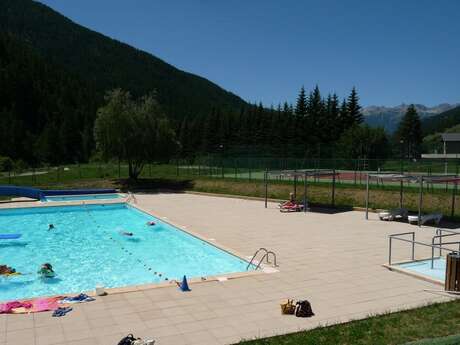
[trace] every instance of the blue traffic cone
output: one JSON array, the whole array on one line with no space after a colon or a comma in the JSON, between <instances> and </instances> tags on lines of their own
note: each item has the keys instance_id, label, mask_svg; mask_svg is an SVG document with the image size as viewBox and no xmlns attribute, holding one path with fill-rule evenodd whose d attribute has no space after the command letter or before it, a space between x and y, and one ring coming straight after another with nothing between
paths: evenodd
<instances>
[{"instance_id":1,"label":"blue traffic cone","mask_svg":"<svg viewBox=\"0 0 460 345\"><path fill-rule=\"evenodd\" d=\"M179 289L184 292L191 291L191 289L189 288L186 276L184 274L182 282L179 286Z\"/></svg>"}]
</instances>

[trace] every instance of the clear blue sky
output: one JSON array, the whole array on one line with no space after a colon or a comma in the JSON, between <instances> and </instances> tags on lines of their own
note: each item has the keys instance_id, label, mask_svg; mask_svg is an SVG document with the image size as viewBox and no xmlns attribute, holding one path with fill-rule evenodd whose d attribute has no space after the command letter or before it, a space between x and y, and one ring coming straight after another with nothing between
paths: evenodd
<instances>
[{"instance_id":1,"label":"clear blue sky","mask_svg":"<svg viewBox=\"0 0 460 345\"><path fill-rule=\"evenodd\" d=\"M347 95L352 86L357 86L363 105L396 105L403 102L432 105L444 102L460 102L460 1L456 0L360 0L315 0L234 0L230 1L202 0L171 0L165 1L143 0L129 1L119 0L40 0L78 23L151 53L181 69L203 76L250 101L261 101L266 105L295 100L300 85L311 88L318 84L323 93L336 91L341 97Z\"/></svg>"}]
</instances>

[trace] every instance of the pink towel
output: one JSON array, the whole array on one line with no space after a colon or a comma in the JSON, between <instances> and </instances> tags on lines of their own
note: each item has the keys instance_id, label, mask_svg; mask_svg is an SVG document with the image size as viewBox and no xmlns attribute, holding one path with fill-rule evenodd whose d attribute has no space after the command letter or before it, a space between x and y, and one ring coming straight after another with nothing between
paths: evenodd
<instances>
[{"instance_id":1,"label":"pink towel","mask_svg":"<svg viewBox=\"0 0 460 345\"><path fill-rule=\"evenodd\" d=\"M50 298L45 298L37 299L32 301L33 306L31 311L29 312L39 312L53 310L57 309L59 307L58 302L58 301L62 299L62 297L52 297Z\"/></svg>"},{"instance_id":2,"label":"pink towel","mask_svg":"<svg viewBox=\"0 0 460 345\"><path fill-rule=\"evenodd\" d=\"M40 298L32 300L18 301L13 301L2 304L0 304L0 314L5 313L14 313L18 314L23 313L32 313L53 310L57 309L59 306L58 301L62 299L62 296L55 297L45 298Z\"/></svg>"},{"instance_id":3,"label":"pink towel","mask_svg":"<svg viewBox=\"0 0 460 345\"><path fill-rule=\"evenodd\" d=\"M10 313L14 312L13 309L22 308L28 309L32 307L32 305L30 302L26 302L12 301L13 302L9 302L2 304L0 304L0 313Z\"/></svg>"}]
</instances>

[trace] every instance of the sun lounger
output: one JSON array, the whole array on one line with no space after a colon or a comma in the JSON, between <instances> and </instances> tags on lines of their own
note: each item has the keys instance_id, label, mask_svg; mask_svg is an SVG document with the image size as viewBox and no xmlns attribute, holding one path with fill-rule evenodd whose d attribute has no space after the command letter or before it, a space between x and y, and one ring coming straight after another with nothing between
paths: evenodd
<instances>
[{"instance_id":1,"label":"sun lounger","mask_svg":"<svg viewBox=\"0 0 460 345\"><path fill-rule=\"evenodd\" d=\"M421 217L421 224L424 224L428 222L433 222L438 225L442 218L442 214L438 213L433 213L435 214L431 214L423 215ZM408 219L409 223L418 223L418 216L416 215L410 215L412 216L408 216Z\"/></svg>"},{"instance_id":2,"label":"sun lounger","mask_svg":"<svg viewBox=\"0 0 460 345\"><path fill-rule=\"evenodd\" d=\"M408 210L404 208L395 208L397 209L393 209L386 211L380 212L379 215L380 220L390 221L399 220L403 220L407 218L408 216Z\"/></svg>"},{"instance_id":3,"label":"sun lounger","mask_svg":"<svg viewBox=\"0 0 460 345\"><path fill-rule=\"evenodd\" d=\"M302 204L292 203L288 203L290 204L280 205L280 212L298 212L303 210L304 209L304 205Z\"/></svg>"}]
</instances>

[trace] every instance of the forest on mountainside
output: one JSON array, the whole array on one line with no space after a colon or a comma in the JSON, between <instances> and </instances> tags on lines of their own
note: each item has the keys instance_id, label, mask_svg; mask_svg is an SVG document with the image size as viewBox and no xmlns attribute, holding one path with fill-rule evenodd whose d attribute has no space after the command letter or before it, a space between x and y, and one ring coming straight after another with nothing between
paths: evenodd
<instances>
[{"instance_id":1,"label":"forest on mountainside","mask_svg":"<svg viewBox=\"0 0 460 345\"><path fill-rule=\"evenodd\" d=\"M424 135L428 135L444 131L459 124L460 124L460 107L457 107L444 112L422 120L422 127Z\"/></svg>"},{"instance_id":2,"label":"forest on mountainside","mask_svg":"<svg viewBox=\"0 0 460 345\"><path fill-rule=\"evenodd\" d=\"M93 124L96 113L97 105L100 101L93 86L78 77L54 65L47 62L19 40L11 35L0 33L0 134L2 139L0 143L0 155L10 157L14 160L22 160L33 166L43 162L54 164L61 162L86 161L89 157L93 146Z\"/></svg>"}]
</instances>

